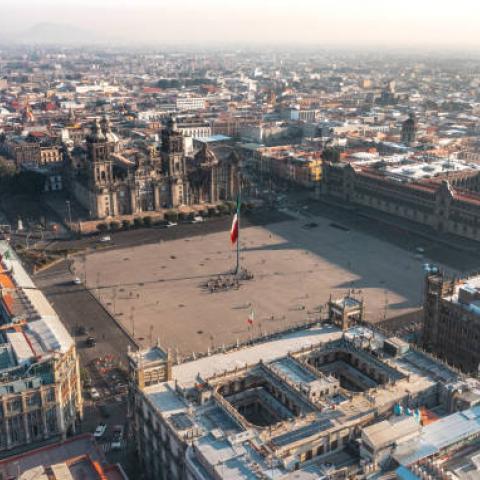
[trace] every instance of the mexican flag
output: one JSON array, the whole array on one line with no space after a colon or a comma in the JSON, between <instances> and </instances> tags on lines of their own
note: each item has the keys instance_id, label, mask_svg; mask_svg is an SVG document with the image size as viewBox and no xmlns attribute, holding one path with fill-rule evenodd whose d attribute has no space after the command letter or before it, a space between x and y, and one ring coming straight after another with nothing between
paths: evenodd
<instances>
[{"instance_id":1,"label":"mexican flag","mask_svg":"<svg viewBox=\"0 0 480 480\"><path fill-rule=\"evenodd\" d=\"M236 212L233 218L232 224L230 232L230 239L232 244L236 243L238 239L239 229L239 222L240 206L240 202L238 198L237 201L237 205Z\"/></svg>"}]
</instances>

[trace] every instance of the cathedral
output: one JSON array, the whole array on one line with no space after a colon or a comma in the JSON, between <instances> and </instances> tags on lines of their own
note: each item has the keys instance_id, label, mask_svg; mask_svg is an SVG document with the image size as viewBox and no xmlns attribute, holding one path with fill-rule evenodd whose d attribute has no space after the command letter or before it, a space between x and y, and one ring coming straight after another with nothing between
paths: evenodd
<instances>
[{"instance_id":1,"label":"cathedral","mask_svg":"<svg viewBox=\"0 0 480 480\"><path fill-rule=\"evenodd\" d=\"M152 148L145 154L140 152L132 159L122 154L118 139L112 132L110 124L107 118L95 120L86 139L86 149L71 153L69 166L70 188L75 197L89 212L91 218L98 219L156 211L166 208L174 208L184 205L213 204L228 200L234 200L237 194L239 159L232 147L225 146L210 148L206 144L191 157L185 155L183 134L178 131L175 119L171 117L161 133L161 146L159 150Z\"/></svg>"}]
</instances>

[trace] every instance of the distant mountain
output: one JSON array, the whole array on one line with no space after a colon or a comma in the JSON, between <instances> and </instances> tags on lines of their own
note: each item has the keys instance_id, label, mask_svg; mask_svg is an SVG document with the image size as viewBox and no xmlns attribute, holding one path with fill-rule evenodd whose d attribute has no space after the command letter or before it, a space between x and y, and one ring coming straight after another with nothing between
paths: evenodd
<instances>
[{"instance_id":1,"label":"distant mountain","mask_svg":"<svg viewBox=\"0 0 480 480\"><path fill-rule=\"evenodd\" d=\"M93 31L65 24L49 23L39 23L14 36L12 40L18 43L53 44L88 44L101 42L101 38Z\"/></svg>"}]
</instances>

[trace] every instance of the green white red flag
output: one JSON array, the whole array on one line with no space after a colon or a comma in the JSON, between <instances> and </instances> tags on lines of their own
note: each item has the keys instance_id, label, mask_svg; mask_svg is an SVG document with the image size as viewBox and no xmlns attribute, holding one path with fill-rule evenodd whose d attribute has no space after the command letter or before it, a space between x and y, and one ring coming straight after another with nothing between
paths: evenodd
<instances>
[{"instance_id":1,"label":"green white red flag","mask_svg":"<svg viewBox=\"0 0 480 480\"><path fill-rule=\"evenodd\" d=\"M233 246L237 241L238 239L239 229L239 223L240 205L240 201L241 200L237 199L237 203L236 212L233 218L232 224L230 232L230 239Z\"/></svg>"},{"instance_id":2,"label":"green white red flag","mask_svg":"<svg viewBox=\"0 0 480 480\"><path fill-rule=\"evenodd\" d=\"M238 217L237 213L235 213L232 224L230 234L231 243L234 244L235 244L238 238Z\"/></svg>"}]
</instances>

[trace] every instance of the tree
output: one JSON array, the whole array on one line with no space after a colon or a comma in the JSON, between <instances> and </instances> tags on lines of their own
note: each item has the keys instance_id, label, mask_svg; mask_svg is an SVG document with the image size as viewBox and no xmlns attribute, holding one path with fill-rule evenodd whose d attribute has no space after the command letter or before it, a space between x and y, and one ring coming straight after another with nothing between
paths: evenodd
<instances>
[{"instance_id":1,"label":"tree","mask_svg":"<svg viewBox=\"0 0 480 480\"><path fill-rule=\"evenodd\" d=\"M133 223L135 228L139 228L142 227L143 223L142 218L138 217L135 217Z\"/></svg>"},{"instance_id":2,"label":"tree","mask_svg":"<svg viewBox=\"0 0 480 480\"><path fill-rule=\"evenodd\" d=\"M170 222L177 222L178 220L178 212L175 210L170 210L166 212L165 212L164 216L165 220L169 221Z\"/></svg>"},{"instance_id":3,"label":"tree","mask_svg":"<svg viewBox=\"0 0 480 480\"><path fill-rule=\"evenodd\" d=\"M340 152L337 148L327 147L322 151L322 156L323 160L335 162L338 162L340 159Z\"/></svg>"},{"instance_id":4,"label":"tree","mask_svg":"<svg viewBox=\"0 0 480 480\"><path fill-rule=\"evenodd\" d=\"M123 221L122 219L122 228L126 230L127 230L131 227L131 223L128 219L124 219Z\"/></svg>"},{"instance_id":5,"label":"tree","mask_svg":"<svg viewBox=\"0 0 480 480\"><path fill-rule=\"evenodd\" d=\"M145 227L151 227L153 222L152 223L152 218L150 216L146 216L144 217L143 218L143 223Z\"/></svg>"},{"instance_id":6,"label":"tree","mask_svg":"<svg viewBox=\"0 0 480 480\"><path fill-rule=\"evenodd\" d=\"M230 209L227 205L223 203L223 204L218 205L218 211L220 215L225 215L229 213L230 213Z\"/></svg>"},{"instance_id":7,"label":"tree","mask_svg":"<svg viewBox=\"0 0 480 480\"><path fill-rule=\"evenodd\" d=\"M104 222L102 222L96 225L96 229L101 233L106 232L108 229L108 225Z\"/></svg>"},{"instance_id":8,"label":"tree","mask_svg":"<svg viewBox=\"0 0 480 480\"><path fill-rule=\"evenodd\" d=\"M113 221L111 222L110 223L110 228L112 231L116 231L119 230L121 225L120 224L118 221Z\"/></svg>"}]
</instances>

